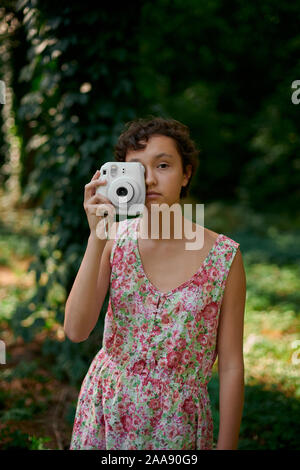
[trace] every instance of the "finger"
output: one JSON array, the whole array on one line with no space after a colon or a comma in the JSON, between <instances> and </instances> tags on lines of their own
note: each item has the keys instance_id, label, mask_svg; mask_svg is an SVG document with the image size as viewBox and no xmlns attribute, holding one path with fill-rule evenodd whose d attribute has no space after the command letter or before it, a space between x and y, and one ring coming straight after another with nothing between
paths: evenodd
<instances>
[{"instance_id":1,"label":"finger","mask_svg":"<svg viewBox=\"0 0 300 470\"><path fill-rule=\"evenodd\" d=\"M112 204L110 200L104 197L97 194L96 194L90 198L87 202L89 204L98 204L96 203L105 204Z\"/></svg>"},{"instance_id":2,"label":"finger","mask_svg":"<svg viewBox=\"0 0 300 470\"><path fill-rule=\"evenodd\" d=\"M104 216L108 214L112 209L109 208L109 205L101 203L102 204L90 204L90 202L87 206L88 213L92 215L95 215L103 217Z\"/></svg>"},{"instance_id":3,"label":"finger","mask_svg":"<svg viewBox=\"0 0 300 470\"><path fill-rule=\"evenodd\" d=\"M95 180L97 177L98 179L98 177L100 173L100 172L101 171L97 170L94 175L92 179L93 180Z\"/></svg>"},{"instance_id":4,"label":"finger","mask_svg":"<svg viewBox=\"0 0 300 470\"><path fill-rule=\"evenodd\" d=\"M111 204L104 203L106 204L95 205L96 209L96 215L98 216L102 216L102 217L107 215L108 216L113 217L115 213L115 207L110 203Z\"/></svg>"},{"instance_id":5,"label":"finger","mask_svg":"<svg viewBox=\"0 0 300 470\"><path fill-rule=\"evenodd\" d=\"M107 182L106 180L96 179L92 179L91 182L85 185L85 199L86 199L95 194L96 190L95 188L100 185L106 184Z\"/></svg>"},{"instance_id":6,"label":"finger","mask_svg":"<svg viewBox=\"0 0 300 470\"><path fill-rule=\"evenodd\" d=\"M88 184L92 186L90 187L94 187L98 185L105 184L107 183L107 180L105 179L97 179L94 181L92 181Z\"/></svg>"},{"instance_id":7,"label":"finger","mask_svg":"<svg viewBox=\"0 0 300 470\"><path fill-rule=\"evenodd\" d=\"M94 180L90 180L92 181L84 186L89 189L89 188L93 188L97 186L97 185L106 184L107 182L107 180L105 179L98 179Z\"/></svg>"},{"instance_id":8,"label":"finger","mask_svg":"<svg viewBox=\"0 0 300 470\"><path fill-rule=\"evenodd\" d=\"M97 175L98 169L93 176L90 182L85 185L84 195L84 199L86 199L86 197L89 197L92 193L90 185L92 181L93 182L97 177Z\"/></svg>"}]
</instances>

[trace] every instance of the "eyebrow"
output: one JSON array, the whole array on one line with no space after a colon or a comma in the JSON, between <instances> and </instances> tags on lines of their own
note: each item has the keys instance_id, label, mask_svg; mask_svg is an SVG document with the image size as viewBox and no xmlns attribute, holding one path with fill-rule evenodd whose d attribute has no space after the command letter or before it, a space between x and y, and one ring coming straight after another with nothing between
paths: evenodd
<instances>
[{"instance_id":1,"label":"eyebrow","mask_svg":"<svg viewBox=\"0 0 300 470\"><path fill-rule=\"evenodd\" d=\"M172 159L172 155L168 154L164 152L158 154L153 157L155 160L163 156L171 157ZM132 158L134 159L129 160L133 162L134 161L140 161L140 160L136 158Z\"/></svg>"}]
</instances>

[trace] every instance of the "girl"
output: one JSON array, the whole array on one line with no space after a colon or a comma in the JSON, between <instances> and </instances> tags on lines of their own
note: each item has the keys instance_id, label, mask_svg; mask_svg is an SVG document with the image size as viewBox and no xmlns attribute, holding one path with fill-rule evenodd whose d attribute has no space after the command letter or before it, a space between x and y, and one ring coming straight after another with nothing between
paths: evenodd
<instances>
[{"instance_id":1,"label":"girl","mask_svg":"<svg viewBox=\"0 0 300 470\"><path fill-rule=\"evenodd\" d=\"M170 231L167 240L163 235L161 218L157 221L145 216L153 204L163 204L168 207L178 203L185 196L196 166L197 151L186 126L174 120L155 117L129 122L114 148L117 161L139 161L145 168L146 199L144 212L141 216L118 222L116 238L108 241L96 236L96 227L100 218L95 215L97 206L111 201L95 193L96 186L107 183L96 172L90 183L85 186L84 206L89 223L90 231L86 252L66 304L64 329L68 337L76 343L87 339L97 322L108 288L110 296L106 314L102 347L93 360L81 386L72 435L70 449L166 450L209 449L237 449L244 395L243 329L246 288L246 278L239 244L223 234L218 234L180 216L180 224L185 227L181 238L175 237L178 221L170 220ZM207 385L211 377L211 369L218 355L220 419L217 444L213 445L213 424ZM204 236L203 246L195 250L185 249L185 244L191 241L190 234L199 234L202 229ZM159 237L151 238L151 230L155 229Z\"/></svg>"}]
</instances>

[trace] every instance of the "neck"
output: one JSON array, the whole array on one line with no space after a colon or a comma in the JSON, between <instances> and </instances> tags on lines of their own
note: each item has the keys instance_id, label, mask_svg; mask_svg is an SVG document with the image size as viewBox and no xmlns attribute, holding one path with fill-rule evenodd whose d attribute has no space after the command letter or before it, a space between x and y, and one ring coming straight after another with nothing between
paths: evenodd
<instances>
[{"instance_id":1,"label":"neck","mask_svg":"<svg viewBox=\"0 0 300 470\"><path fill-rule=\"evenodd\" d=\"M139 229L139 237L146 239L150 239L154 241L181 240L186 240L185 235L191 232L192 228L192 222L184 218L181 210L175 214L171 211L150 211L144 211L140 220Z\"/></svg>"}]
</instances>

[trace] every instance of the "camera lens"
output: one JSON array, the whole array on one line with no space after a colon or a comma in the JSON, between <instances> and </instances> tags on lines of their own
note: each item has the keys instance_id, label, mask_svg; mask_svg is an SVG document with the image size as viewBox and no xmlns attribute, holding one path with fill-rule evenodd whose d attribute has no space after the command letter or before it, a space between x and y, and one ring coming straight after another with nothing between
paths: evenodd
<instances>
[{"instance_id":1,"label":"camera lens","mask_svg":"<svg viewBox=\"0 0 300 470\"><path fill-rule=\"evenodd\" d=\"M124 187L119 187L116 192L118 196L126 196L128 192L128 190Z\"/></svg>"}]
</instances>

